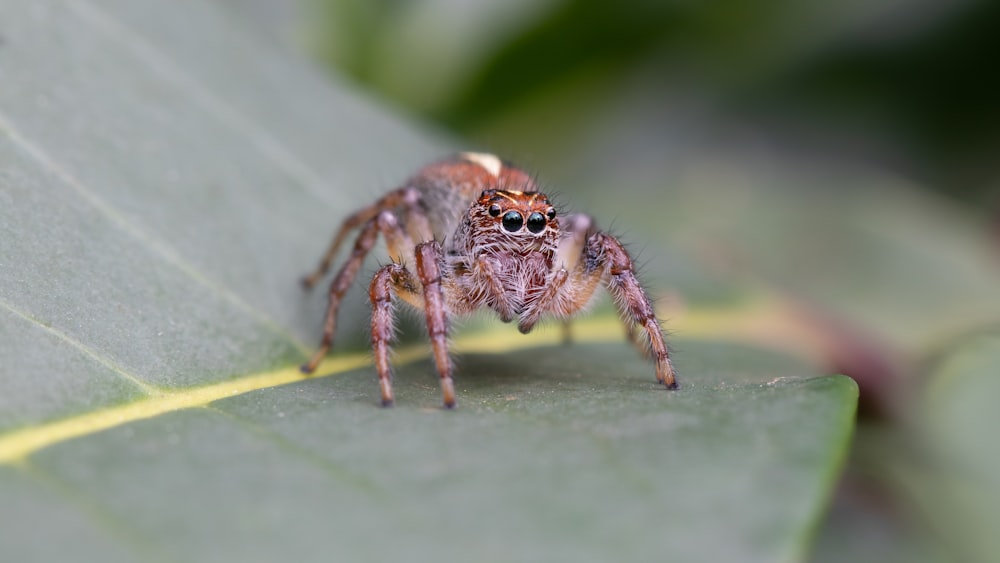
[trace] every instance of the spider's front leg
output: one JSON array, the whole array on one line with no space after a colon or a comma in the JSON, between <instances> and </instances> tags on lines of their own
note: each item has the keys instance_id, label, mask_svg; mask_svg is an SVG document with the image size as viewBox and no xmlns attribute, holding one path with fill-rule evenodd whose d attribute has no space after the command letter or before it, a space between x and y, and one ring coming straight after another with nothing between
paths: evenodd
<instances>
[{"instance_id":1,"label":"spider's front leg","mask_svg":"<svg viewBox=\"0 0 1000 563\"><path fill-rule=\"evenodd\" d=\"M432 241L417 246L415 253L419 282L403 265L395 263L384 266L376 273L369 287L369 294L372 305L371 332L375 363L379 379L383 406L392 406L394 399L391 382L391 366L389 362L389 346L394 336L394 315L392 297L394 292L413 302L423 286L424 310L435 361L440 377L444 406L451 409L456 405L452 374L452 369L447 346L448 327L442 285L442 251L439 243Z\"/></svg>"},{"instance_id":2,"label":"spider's front leg","mask_svg":"<svg viewBox=\"0 0 1000 563\"><path fill-rule=\"evenodd\" d=\"M371 337L376 367L380 385L383 407L392 406L394 399L391 381L391 366L389 362L389 346L395 334L395 323L392 299L392 292L414 295L419 293L418 282L402 264L392 263L381 268L374 276L369 288L369 295L372 305L371 328Z\"/></svg>"},{"instance_id":3,"label":"spider's front leg","mask_svg":"<svg viewBox=\"0 0 1000 563\"><path fill-rule=\"evenodd\" d=\"M452 374L452 368L447 346L448 322L442 284L443 278L442 273L444 261L441 245L436 240L418 244L415 254L418 277L423 287L425 317L432 346L436 366L439 374L444 406L449 409L455 407L455 395Z\"/></svg>"},{"instance_id":4,"label":"spider's front leg","mask_svg":"<svg viewBox=\"0 0 1000 563\"><path fill-rule=\"evenodd\" d=\"M585 261L597 262L608 274L607 287L624 319L631 326L638 325L644 330L648 338L650 353L656 363L656 379L670 389L678 389L678 384L664 339L662 329L650 301L635 276L632 258L617 239L603 232L597 232L588 239Z\"/></svg>"},{"instance_id":5,"label":"spider's front leg","mask_svg":"<svg viewBox=\"0 0 1000 563\"><path fill-rule=\"evenodd\" d=\"M566 219L564 227L569 234L561 240L556 261L556 266L540 295L521 317L519 327L522 332L529 332L541 316L547 313L566 319L586 306L600 282L604 281L629 329L630 338L634 337L633 327L637 325L646 333L650 349L648 353L655 361L657 381L664 384L670 389L676 389L678 385L660 325L650 301L634 275L632 259L618 240L608 234L594 230L591 218L584 215L574 215Z\"/></svg>"}]
</instances>

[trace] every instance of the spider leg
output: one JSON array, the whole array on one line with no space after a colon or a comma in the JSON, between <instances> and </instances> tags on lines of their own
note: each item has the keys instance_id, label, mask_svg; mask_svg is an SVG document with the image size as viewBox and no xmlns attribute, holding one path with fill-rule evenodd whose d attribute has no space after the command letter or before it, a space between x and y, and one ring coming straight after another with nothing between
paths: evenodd
<instances>
[{"instance_id":1,"label":"spider leg","mask_svg":"<svg viewBox=\"0 0 1000 563\"><path fill-rule=\"evenodd\" d=\"M384 235L391 255L398 256L407 249L412 248L414 244L400 226L396 217L392 212L383 210L364 224L356 240L350 256L331 283L329 290L329 300L325 319L323 336L319 348L307 363L300 368L305 373L312 373L331 348L336 326L336 318L343 297L352 284L365 257L374 245L379 231Z\"/></svg>"},{"instance_id":2,"label":"spider leg","mask_svg":"<svg viewBox=\"0 0 1000 563\"><path fill-rule=\"evenodd\" d=\"M486 301L488 306L495 309L504 323L512 321L514 317L513 305L506 295L503 286L492 262L485 258L481 257L473 262L471 271L469 275L476 280L475 286L479 287L485 292L487 297Z\"/></svg>"},{"instance_id":3,"label":"spider leg","mask_svg":"<svg viewBox=\"0 0 1000 563\"><path fill-rule=\"evenodd\" d=\"M543 288L542 292L522 314L518 324L519 331L525 334L531 331L542 315L552 307L563 292L567 282L570 278L569 272L563 267L559 267L552 275Z\"/></svg>"},{"instance_id":4,"label":"spider leg","mask_svg":"<svg viewBox=\"0 0 1000 563\"><path fill-rule=\"evenodd\" d=\"M678 388L676 377L663 336L663 332L654 310L645 292L640 285L634 273L632 259L617 239L603 232L597 232L588 239L588 258L596 260L609 275L606 285L626 323L630 328L637 325L642 327L648 339L651 355L656 363L656 379L670 389Z\"/></svg>"},{"instance_id":5,"label":"spider leg","mask_svg":"<svg viewBox=\"0 0 1000 563\"><path fill-rule=\"evenodd\" d=\"M676 377L663 336L662 329L650 301L635 276L632 259L618 240L608 234L594 230L589 217L580 215L568 217L570 235L561 243L557 256L557 264L564 264L555 270L538 299L523 313L518 326L522 332L529 332L543 313L552 313L565 319L587 305L599 283L603 281L614 300L625 322L629 339L639 347L637 327L641 327L648 340L649 348L643 354L655 360L657 381L672 389L678 388ZM568 273L567 266L573 267Z\"/></svg>"},{"instance_id":6,"label":"spider leg","mask_svg":"<svg viewBox=\"0 0 1000 563\"><path fill-rule=\"evenodd\" d=\"M420 293L417 281L404 265L393 263L382 267L374 276L369 288L369 294L372 305L371 328L371 336L376 367L380 384L382 405L387 407L392 405L394 400L391 381L392 375L389 360L390 344L395 335L394 326L394 314L392 298L393 291L404 296L412 296Z\"/></svg>"},{"instance_id":7,"label":"spider leg","mask_svg":"<svg viewBox=\"0 0 1000 563\"><path fill-rule=\"evenodd\" d=\"M411 234L419 240L429 240L431 236L428 221L419 204L420 199L419 192L413 188L400 188L387 194L371 205L357 211L343 220L332 241L316 269L308 275L302 278L302 285L307 289L312 288L329 270L333 260L342 244L351 231L366 224L383 211L391 211L405 205L407 223L412 225Z\"/></svg>"},{"instance_id":8,"label":"spider leg","mask_svg":"<svg viewBox=\"0 0 1000 563\"><path fill-rule=\"evenodd\" d=\"M644 357L651 359L653 359L652 351L651 350L642 339L642 336L634 323L626 323L625 330L626 336L628 340L639 353Z\"/></svg>"},{"instance_id":9,"label":"spider leg","mask_svg":"<svg viewBox=\"0 0 1000 563\"><path fill-rule=\"evenodd\" d=\"M452 374L452 368L447 345L448 326L442 282L443 251L439 242L433 240L417 245L415 252L417 273L423 289L425 317L432 346L436 366L439 374L444 406L449 409L455 407L455 395Z\"/></svg>"}]
</instances>

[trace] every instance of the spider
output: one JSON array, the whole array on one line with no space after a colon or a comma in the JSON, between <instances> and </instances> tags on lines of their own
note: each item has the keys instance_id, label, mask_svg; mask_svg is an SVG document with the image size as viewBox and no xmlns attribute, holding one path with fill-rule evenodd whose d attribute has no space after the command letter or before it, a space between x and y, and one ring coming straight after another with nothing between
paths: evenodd
<instances>
[{"instance_id":1,"label":"spider","mask_svg":"<svg viewBox=\"0 0 1000 563\"><path fill-rule=\"evenodd\" d=\"M424 312L446 409L456 405L447 339L450 319L487 306L505 323L517 319L519 331L529 333L544 315L566 320L588 306L598 285L604 284L614 299L634 344L638 344L636 326L644 330L649 347L644 350L654 361L657 381L672 390L678 386L659 321L634 272L632 259L617 238L596 229L590 216L580 214L561 216L528 173L490 154L464 153L426 166L404 185L345 218L316 270L301 281L310 289L327 273L338 250L351 231L361 228L350 255L330 284L323 336L319 349L301 369L305 373L313 372L332 346L338 310L363 261L381 232L393 262L381 267L370 282L371 336L383 407L394 404L389 353L394 331L394 297Z\"/></svg>"}]
</instances>

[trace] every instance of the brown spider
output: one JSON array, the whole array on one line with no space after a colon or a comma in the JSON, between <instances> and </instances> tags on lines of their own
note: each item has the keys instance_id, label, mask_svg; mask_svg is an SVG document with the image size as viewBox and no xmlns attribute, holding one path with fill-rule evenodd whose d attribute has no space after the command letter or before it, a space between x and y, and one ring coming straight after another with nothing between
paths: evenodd
<instances>
[{"instance_id":1,"label":"brown spider","mask_svg":"<svg viewBox=\"0 0 1000 563\"><path fill-rule=\"evenodd\" d=\"M394 335L393 295L424 311L446 408L456 406L447 340L449 318L488 306L506 323L517 318L519 331L528 334L544 314L565 320L586 307L600 282L607 286L627 324L629 337L637 343L634 326L640 324L649 340L647 353L655 360L657 381L674 390L678 385L655 311L635 276L631 258L617 239L596 229L588 215L559 216L547 197L538 191L535 180L526 173L490 154L464 153L427 166L397 189L345 219L316 271L302 280L305 287L311 288L328 270L345 237L355 228L361 228L350 256L331 283L321 347L301 369L311 374L330 349L340 302L355 278L363 260L381 232L393 262L379 269L368 288L372 306L371 337L384 407L393 403L388 346ZM416 276L406 265L415 264Z\"/></svg>"}]
</instances>

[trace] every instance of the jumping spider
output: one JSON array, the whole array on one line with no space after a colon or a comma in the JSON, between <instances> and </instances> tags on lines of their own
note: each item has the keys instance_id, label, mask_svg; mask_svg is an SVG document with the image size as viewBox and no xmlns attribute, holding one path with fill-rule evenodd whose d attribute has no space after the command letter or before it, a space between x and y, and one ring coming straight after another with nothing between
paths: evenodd
<instances>
[{"instance_id":1,"label":"jumping spider","mask_svg":"<svg viewBox=\"0 0 1000 563\"><path fill-rule=\"evenodd\" d=\"M490 154L465 153L424 167L403 186L345 218L316 271L302 280L309 289L327 272L338 249L351 230L361 227L350 256L331 283L321 347L301 369L311 374L331 348L340 303L381 232L393 262L380 268L368 286L372 306L371 335L383 406L393 405L389 345L394 335L393 295L424 311L446 408L455 407L455 396L447 340L449 318L488 306L505 322L517 319L519 331L529 333L544 314L565 320L586 307L600 283L606 285L626 323L629 336L636 342L635 326L640 325L648 340L647 354L655 361L657 381L674 390L678 386L660 325L647 296L636 279L631 258L617 239L596 229L587 215L560 216L529 174Z\"/></svg>"}]
</instances>

